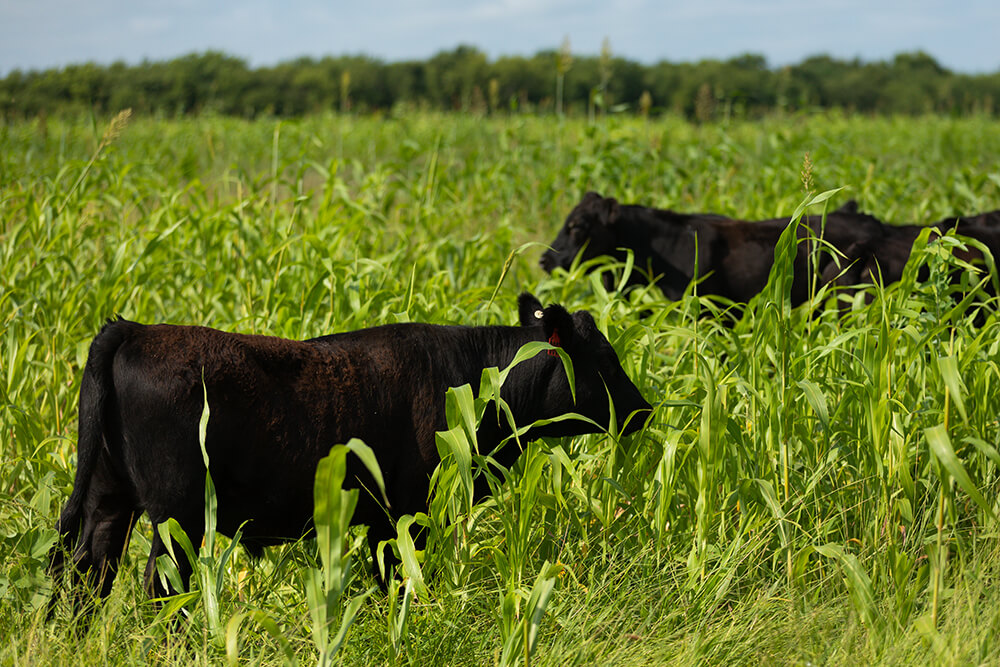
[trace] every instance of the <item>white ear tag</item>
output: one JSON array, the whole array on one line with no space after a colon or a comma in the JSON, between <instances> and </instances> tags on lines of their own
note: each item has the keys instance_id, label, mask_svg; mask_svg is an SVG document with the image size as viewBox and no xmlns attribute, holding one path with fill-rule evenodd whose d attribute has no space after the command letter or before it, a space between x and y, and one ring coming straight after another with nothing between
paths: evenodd
<instances>
[{"instance_id":1,"label":"white ear tag","mask_svg":"<svg viewBox=\"0 0 1000 667\"><path fill-rule=\"evenodd\" d=\"M543 317L543 311L541 310L536 310L534 313L535 318L538 319L542 319Z\"/></svg>"}]
</instances>

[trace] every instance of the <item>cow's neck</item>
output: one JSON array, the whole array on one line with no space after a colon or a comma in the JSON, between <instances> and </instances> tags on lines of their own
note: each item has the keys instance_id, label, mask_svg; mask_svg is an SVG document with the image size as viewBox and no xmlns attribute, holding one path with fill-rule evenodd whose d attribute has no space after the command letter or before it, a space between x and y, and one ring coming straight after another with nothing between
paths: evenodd
<instances>
[{"instance_id":1,"label":"cow's neck","mask_svg":"<svg viewBox=\"0 0 1000 667\"><path fill-rule=\"evenodd\" d=\"M635 206L626 215L622 215L618 222L618 246L633 248L635 265L641 270L649 272L670 299L678 300L693 276L693 271L678 264L676 256L672 253L682 245L683 236L690 233L690 216L672 211ZM635 275L631 281L635 284L642 283Z\"/></svg>"},{"instance_id":2,"label":"cow's neck","mask_svg":"<svg viewBox=\"0 0 1000 667\"><path fill-rule=\"evenodd\" d=\"M483 368L495 367L502 370L509 365L521 347L530 342L541 342L544 337L539 327L472 327L467 329L467 338L463 347L469 361L467 367L472 371L467 380L477 392ZM541 394L551 372L559 362L558 358L541 353L533 358L523 362L513 369L507 379L504 397L519 424L539 418L538 409ZM513 386L518 388L516 392L508 391Z\"/></svg>"},{"instance_id":3,"label":"cow's neck","mask_svg":"<svg viewBox=\"0 0 1000 667\"><path fill-rule=\"evenodd\" d=\"M502 370L511 362L519 349L528 342L541 340L540 329L516 326L490 326L488 327L471 327L465 328L464 354L470 362L469 366L478 366L477 382L482 369L496 367Z\"/></svg>"}]
</instances>

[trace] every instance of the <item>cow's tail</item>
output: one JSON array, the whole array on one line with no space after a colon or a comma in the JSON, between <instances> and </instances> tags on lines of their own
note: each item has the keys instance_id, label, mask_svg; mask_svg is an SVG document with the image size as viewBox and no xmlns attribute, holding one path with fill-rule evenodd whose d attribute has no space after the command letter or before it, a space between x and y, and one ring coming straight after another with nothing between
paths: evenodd
<instances>
[{"instance_id":1,"label":"cow's tail","mask_svg":"<svg viewBox=\"0 0 1000 667\"><path fill-rule=\"evenodd\" d=\"M114 390L112 372L112 367L116 352L132 331L133 323L119 319L108 321L91 344L81 383L79 406L78 446L77 467L73 490L61 513L56 526L59 536L49 555L49 572L53 579L53 602L65 568L66 554L77 549L83 521L84 502L105 440L105 422L109 401L113 399Z\"/></svg>"}]
</instances>

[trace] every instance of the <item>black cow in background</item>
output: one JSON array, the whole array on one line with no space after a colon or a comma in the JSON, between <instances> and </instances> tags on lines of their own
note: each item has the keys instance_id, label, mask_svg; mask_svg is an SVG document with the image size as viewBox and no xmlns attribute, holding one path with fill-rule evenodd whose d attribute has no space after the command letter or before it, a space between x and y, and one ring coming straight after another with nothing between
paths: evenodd
<instances>
[{"instance_id":1,"label":"black cow in background","mask_svg":"<svg viewBox=\"0 0 1000 667\"><path fill-rule=\"evenodd\" d=\"M961 216L947 217L932 225L937 227L943 231L957 226L960 229L979 228L993 228L1000 227L1000 210L994 210L970 216Z\"/></svg>"},{"instance_id":2,"label":"black cow in background","mask_svg":"<svg viewBox=\"0 0 1000 667\"><path fill-rule=\"evenodd\" d=\"M198 436L204 385L210 409L206 445L218 500L217 530L231 536L243 524L243 544L252 554L271 544L298 539L312 529L314 470L333 445L360 437L374 452L384 477L389 509L365 492L360 495L353 522L368 524L373 558L378 541L395 536L393 518L426 509L430 475L439 462L434 433L446 429L445 396L447 389L468 383L477 388L484 368L508 366L518 349L530 341L547 341L564 349L573 361L577 393L574 403L559 355L540 354L513 369L501 391L519 426L575 411L606 427L610 423L609 396L613 399L616 423L629 434L642 428L652 408L624 372L614 351L586 311L570 314L557 304L545 308L529 293L519 298L520 326L479 327L394 324L303 341L230 333L196 326L144 325L119 319L106 324L92 343L81 383L77 472L72 493L58 521L59 540L51 552L50 569L57 585L70 552L77 585L80 577L103 598L110 592L121 556L137 518L145 511L155 525L173 516L196 545L204 530L204 467ZM505 418L488 409L478 434L480 451L489 453L511 432ZM568 436L596 432L594 425L574 419L537 427L521 437ZM157 557L167 552L157 532L146 564L145 585L150 595L166 593L155 575ZM349 456L346 486L375 488L364 466ZM501 465L512 465L520 451L510 443L494 455ZM192 570L183 556L178 566L185 582Z\"/></svg>"},{"instance_id":3,"label":"black cow in background","mask_svg":"<svg viewBox=\"0 0 1000 667\"><path fill-rule=\"evenodd\" d=\"M899 225L884 225L883 237L860 240L845 251L850 260L844 271L828 266L821 277L824 282L831 282L845 289L846 293L852 293L851 286L866 285L878 282L888 285L900 280L912 251L913 244L922 231L928 227L932 228L928 241L932 241L942 234L952 230L958 234L980 242L988 249L995 260L1000 257L1000 209L969 216L951 216L926 226L913 224ZM955 248L952 252L958 259L974 264L983 262L983 253L969 243L965 249ZM925 265L918 272L917 281L927 280L928 271ZM995 293L991 280L984 287L989 294ZM957 282L960 277L956 274L952 279Z\"/></svg>"},{"instance_id":4,"label":"black cow in background","mask_svg":"<svg viewBox=\"0 0 1000 667\"><path fill-rule=\"evenodd\" d=\"M630 277L629 284L644 284L646 271L669 300L679 300L694 277L702 278L697 290L701 294L717 295L735 302L746 302L765 287L774 261L774 251L780 236L790 221L786 217L750 222L707 213L685 213L636 205L624 205L613 199L589 191L570 213L550 248L541 256L540 265L549 273L557 267L568 268L579 253L585 261L605 254L624 262L627 248L633 252L636 269ZM842 252L853 246L875 242L883 235L883 225L876 218L858 211L856 203L852 201L825 216L804 216L798 232L801 239L812 233ZM797 305L808 299L810 263L809 244L798 243L793 267L792 304ZM834 263L829 249L820 253L819 271L825 274ZM605 286L612 289L612 276L605 274Z\"/></svg>"}]
</instances>

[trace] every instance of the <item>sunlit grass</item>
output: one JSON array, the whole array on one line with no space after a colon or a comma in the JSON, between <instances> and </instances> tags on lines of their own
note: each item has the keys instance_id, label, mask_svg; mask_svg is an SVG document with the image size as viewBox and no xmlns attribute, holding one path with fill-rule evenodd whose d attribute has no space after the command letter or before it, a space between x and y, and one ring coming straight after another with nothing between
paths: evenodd
<instances>
[{"instance_id":1,"label":"sunlit grass","mask_svg":"<svg viewBox=\"0 0 1000 667\"><path fill-rule=\"evenodd\" d=\"M757 218L791 214L805 197L800 177L805 152L810 155L814 193L844 186L863 208L893 222L926 222L1000 206L1000 132L990 119L858 119L832 115L723 126L607 118L603 124L530 118L484 119L429 114L377 119L334 115L287 122L133 118L117 140L101 148L105 127L92 122L6 125L0 131L0 526L1 662L217 663L235 655L243 662L315 661L318 653L302 574L324 567L314 542L271 549L255 564L238 548L229 560L215 621L196 603L187 619L167 625L143 597L140 572L153 528L141 522L115 589L86 631L59 605L53 622L45 623L45 556L75 468L76 400L88 343L105 319L118 313L143 322L199 323L227 330L303 338L390 322L514 323L518 291L532 289L542 300L590 310L657 413L646 431L628 438L593 436L532 444L496 493L467 514L432 510L423 521L445 538L422 555L423 593L371 594L361 606L339 654L350 663L483 664L526 655L514 637L550 579L555 582L537 630L533 662L715 663L990 662L998 659L995 573L1000 384L998 320L989 302L977 327L972 312L956 311L947 269L954 262L935 245L914 258L930 267L930 279L877 290L842 314L831 299L784 314L773 293L755 302L735 327L705 316L717 305L694 297L670 304L655 289L611 294L581 268L549 278L536 266L542 243L549 241L579 196L590 188L626 201ZM345 599L361 596L375 580L358 564Z\"/></svg>"}]
</instances>

